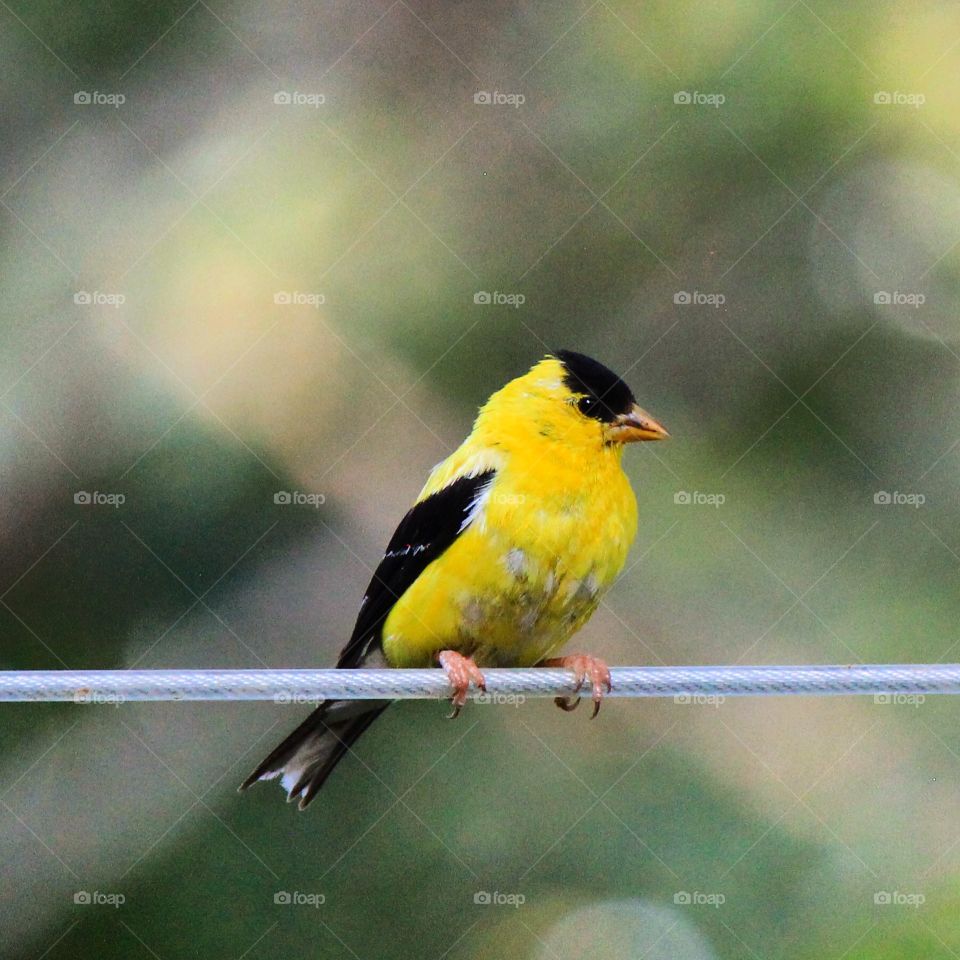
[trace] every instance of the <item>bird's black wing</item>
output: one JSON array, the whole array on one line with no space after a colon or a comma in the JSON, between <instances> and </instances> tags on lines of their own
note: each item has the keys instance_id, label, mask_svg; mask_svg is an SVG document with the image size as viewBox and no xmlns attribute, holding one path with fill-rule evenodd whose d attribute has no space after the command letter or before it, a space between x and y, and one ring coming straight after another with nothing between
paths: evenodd
<instances>
[{"instance_id":1,"label":"bird's black wing","mask_svg":"<svg viewBox=\"0 0 960 960\"><path fill-rule=\"evenodd\" d=\"M393 536L365 594L352 636L340 655L338 668L360 667L372 650L381 648L383 624L392 606L431 562L439 557L468 525L472 512L496 472L490 470L476 476L460 478L414 506L404 517ZM299 796L301 810L309 804L338 763L362 734L389 704L388 700L360 701L326 700L268 755L240 787L244 789L257 780L281 776L289 800Z\"/></svg>"},{"instance_id":2,"label":"bird's black wing","mask_svg":"<svg viewBox=\"0 0 960 960\"><path fill-rule=\"evenodd\" d=\"M393 605L431 562L439 557L456 539L466 526L472 510L494 477L495 471L491 469L473 476L459 478L415 505L403 518L392 537L365 593L351 638L340 654L338 668L358 667L373 648L380 647L382 626Z\"/></svg>"}]
</instances>

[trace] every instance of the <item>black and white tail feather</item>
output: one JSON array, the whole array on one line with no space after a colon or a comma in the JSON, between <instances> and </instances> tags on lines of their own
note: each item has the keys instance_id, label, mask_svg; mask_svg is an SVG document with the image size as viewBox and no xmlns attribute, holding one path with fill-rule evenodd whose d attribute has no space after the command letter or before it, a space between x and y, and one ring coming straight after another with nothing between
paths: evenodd
<instances>
[{"instance_id":1,"label":"black and white tail feather","mask_svg":"<svg viewBox=\"0 0 960 960\"><path fill-rule=\"evenodd\" d=\"M254 772L240 786L241 791L259 780L280 779L281 786L286 790L288 803L298 798L301 811L308 805L337 765L372 722L384 711L391 701L328 701L323 703L261 762Z\"/></svg>"},{"instance_id":2,"label":"black and white tail feather","mask_svg":"<svg viewBox=\"0 0 960 960\"><path fill-rule=\"evenodd\" d=\"M419 502L406 514L394 534L364 596L354 630L337 663L339 668L387 667L382 650L382 626L394 604L429 564L439 557L474 520L480 500L494 479L495 471L489 470L461 477ZM258 781L279 778L291 801L298 798L301 811L310 803L336 766L379 715L391 704L389 700L354 701L325 701L260 763L240 787L241 791Z\"/></svg>"}]
</instances>

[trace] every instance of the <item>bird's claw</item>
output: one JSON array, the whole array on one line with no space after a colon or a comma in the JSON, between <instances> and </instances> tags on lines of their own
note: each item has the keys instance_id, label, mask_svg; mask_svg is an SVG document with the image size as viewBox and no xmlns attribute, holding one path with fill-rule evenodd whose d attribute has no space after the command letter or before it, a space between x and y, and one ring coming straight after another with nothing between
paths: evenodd
<instances>
[{"instance_id":1,"label":"bird's claw","mask_svg":"<svg viewBox=\"0 0 960 960\"><path fill-rule=\"evenodd\" d=\"M459 715L466 702L471 682L481 691L486 692L486 685L484 676L472 659L452 650L443 650L438 655L438 660L447 677L448 681L455 691L451 700L454 709L447 719L454 719Z\"/></svg>"},{"instance_id":2,"label":"bird's claw","mask_svg":"<svg viewBox=\"0 0 960 960\"><path fill-rule=\"evenodd\" d=\"M589 679L592 691L592 698L594 706L591 719L597 716L605 692L609 693L612 688L610 670L604 661L588 655L576 654L545 661L544 666L557 667L572 670L577 678L573 693L578 693ZM555 701L556 705L567 712L575 710L581 698L557 697Z\"/></svg>"}]
</instances>

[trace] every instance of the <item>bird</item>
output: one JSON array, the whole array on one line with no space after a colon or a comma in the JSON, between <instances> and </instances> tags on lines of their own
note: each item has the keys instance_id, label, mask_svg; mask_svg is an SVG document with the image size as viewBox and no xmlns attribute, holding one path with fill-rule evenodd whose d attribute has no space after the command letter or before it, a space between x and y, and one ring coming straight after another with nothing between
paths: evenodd
<instances>
[{"instance_id":1,"label":"bird","mask_svg":"<svg viewBox=\"0 0 960 960\"><path fill-rule=\"evenodd\" d=\"M441 666L452 688L453 717L465 706L471 684L485 691L483 667L552 665L573 670L577 693L589 682L596 717L604 693L610 691L610 672L603 660L584 654L553 655L584 625L622 569L637 526L636 498L620 461L626 443L666 439L668 431L638 404L628 385L601 362L571 350L555 350L494 393L480 409L468 438L429 473L426 483L391 538L362 599L354 628L336 663L339 668L417 668ZM258 765L238 789L279 777L289 800L306 809L338 763L392 701L324 701ZM580 699L558 697L556 703L572 711Z\"/></svg>"}]
</instances>

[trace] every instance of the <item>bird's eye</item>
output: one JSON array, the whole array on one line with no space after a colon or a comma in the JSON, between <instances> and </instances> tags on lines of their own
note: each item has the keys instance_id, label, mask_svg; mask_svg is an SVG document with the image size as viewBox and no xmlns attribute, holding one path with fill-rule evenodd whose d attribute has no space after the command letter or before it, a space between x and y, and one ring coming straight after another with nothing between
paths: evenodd
<instances>
[{"instance_id":1,"label":"bird's eye","mask_svg":"<svg viewBox=\"0 0 960 960\"><path fill-rule=\"evenodd\" d=\"M583 396L578 402L577 406L581 413L589 416L594 411L597 402L595 398L588 396Z\"/></svg>"}]
</instances>

